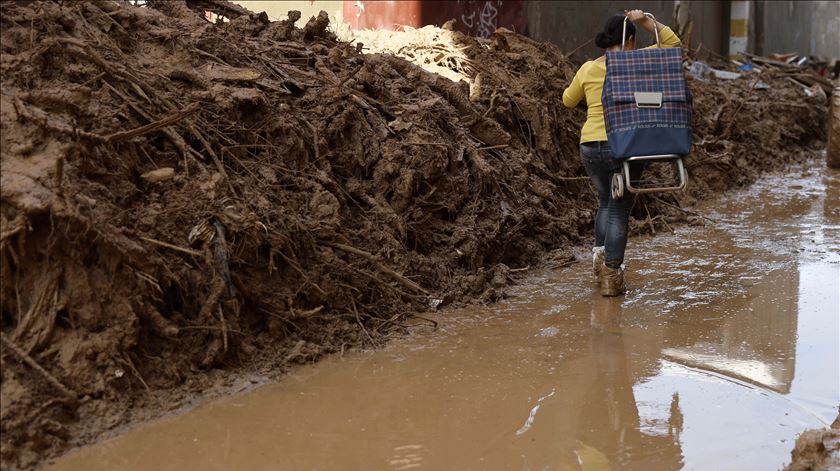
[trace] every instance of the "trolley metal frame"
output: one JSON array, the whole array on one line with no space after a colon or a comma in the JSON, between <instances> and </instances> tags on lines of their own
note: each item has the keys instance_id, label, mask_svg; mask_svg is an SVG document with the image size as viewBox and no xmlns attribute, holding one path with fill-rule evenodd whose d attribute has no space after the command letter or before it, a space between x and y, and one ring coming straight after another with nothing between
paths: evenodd
<instances>
[{"instance_id":1,"label":"trolley metal frame","mask_svg":"<svg viewBox=\"0 0 840 471\"><path fill-rule=\"evenodd\" d=\"M613 175L611 185L611 191L613 198L617 199L622 197L626 191L636 194L658 192L682 191L686 188L688 179L684 164L681 156L674 154L662 154L660 155L634 156L621 160L621 170ZM633 182L630 177L630 162L634 161L671 162L676 163L677 173L677 186L651 187L634 187Z\"/></svg>"}]
</instances>

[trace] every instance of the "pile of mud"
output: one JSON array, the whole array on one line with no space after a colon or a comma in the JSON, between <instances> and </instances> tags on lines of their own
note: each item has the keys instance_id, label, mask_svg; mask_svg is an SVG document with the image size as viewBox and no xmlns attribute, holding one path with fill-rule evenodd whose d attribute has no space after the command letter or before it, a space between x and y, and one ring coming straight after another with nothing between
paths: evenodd
<instances>
[{"instance_id":1,"label":"pile of mud","mask_svg":"<svg viewBox=\"0 0 840 471\"><path fill-rule=\"evenodd\" d=\"M654 196L642 195L637 199L631 229L635 233L669 229L668 221L675 219L703 223L695 214L683 211L679 207L753 181L764 171L778 169L801 157L800 152L822 146L826 135L827 100L821 96L809 98L802 88L779 72L770 70L760 73L746 74L737 80L697 80L687 76L694 99L694 147L692 156L686 161L691 177L687 193ZM547 163L576 161L578 129L585 117L563 108L561 98L567 82L557 80L552 68L568 66L569 62L558 48L500 28L491 39L467 37L458 32L432 26L416 29L404 26L398 31L359 30L342 32L342 39L363 43L365 51L396 55L426 70L443 75L469 89L470 101L481 108L507 129L514 129L521 123L527 124L533 145L528 151ZM709 62L719 69L735 70L730 62L713 58ZM649 177L666 179L667 169L657 168L648 170ZM685 49L685 57L692 57L694 51ZM687 58L685 65L688 69L693 60Z\"/></svg>"},{"instance_id":2,"label":"pile of mud","mask_svg":"<svg viewBox=\"0 0 840 471\"><path fill-rule=\"evenodd\" d=\"M470 78L458 83L391 54L362 54L365 46L336 40L323 13L297 28L299 14L275 23L260 15L224 10L231 22L212 24L189 7L212 8L219 2L203 0L149 2L144 8L102 0L79 3L3 2L1 11L0 179L0 248L2 355L2 463L24 468L153 410L172 408L224 378L223 371L281 372L287 365L354 347L379 345L383 338L423 319L413 315L454 302L497 300L512 268L536 264L548 250L568 248L590 236L595 198L577 157L577 140L585 111L564 109L560 98L575 70L559 49L503 30L487 41L447 32L448 47L459 50L458 61L446 50L431 56L434 63ZM693 216L681 204L754 180L763 171L806 158L811 143L824 139L826 107L783 80L766 76L772 90L756 90L747 82L694 83L697 152L690 160L692 187L685 196L641 199L650 229Z\"/></svg>"},{"instance_id":3,"label":"pile of mud","mask_svg":"<svg viewBox=\"0 0 840 471\"><path fill-rule=\"evenodd\" d=\"M828 428L806 430L797 438L795 446L791 453L791 462L783 471L826 471L840 469L840 414Z\"/></svg>"}]
</instances>

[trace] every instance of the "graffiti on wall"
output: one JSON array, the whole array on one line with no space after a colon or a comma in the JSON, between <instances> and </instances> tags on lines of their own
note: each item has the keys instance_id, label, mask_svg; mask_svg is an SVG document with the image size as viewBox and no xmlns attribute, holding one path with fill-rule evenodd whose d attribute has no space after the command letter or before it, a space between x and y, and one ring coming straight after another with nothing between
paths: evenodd
<instances>
[{"instance_id":1,"label":"graffiti on wall","mask_svg":"<svg viewBox=\"0 0 840 471\"><path fill-rule=\"evenodd\" d=\"M514 31L525 33L527 10L524 0L464 0L450 1L420 0L382 1L344 0L343 7L344 18L352 28L394 29L404 25L415 27L432 24L440 26L452 19L457 20L455 28L464 33L475 36L490 37L500 26Z\"/></svg>"},{"instance_id":2,"label":"graffiti on wall","mask_svg":"<svg viewBox=\"0 0 840 471\"><path fill-rule=\"evenodd\" d=\"M502 5L502 0L488 0L486 1L466 1L464 11L461 16L460 20L469 31L476 36L484 37L488 37L494 33L498 26L498 17L499 9ZM469 8L474 5L479 8Z\"/></svg>"}]
</instances>

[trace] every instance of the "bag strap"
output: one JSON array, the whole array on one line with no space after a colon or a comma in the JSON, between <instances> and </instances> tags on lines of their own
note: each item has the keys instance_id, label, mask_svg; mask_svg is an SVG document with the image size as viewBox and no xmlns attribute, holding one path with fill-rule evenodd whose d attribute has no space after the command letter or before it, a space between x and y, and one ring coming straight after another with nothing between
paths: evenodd
<instances>
[{"instance_id":1,"label":"bag strap","mask_svg":"<svg viewBox=\"0 0 840 471\"><path fill-rule=\"evenodd\" d=\"M626 50L625 49L626 31L628 18L625 16L623 24L622 37L622 51ZM661 48L660 40L658 32L658 28L654 24L654 30L656 42L657 47ZM649 18L656 22L655 16L650 13L645 12L644 15Z\"/></svg>"}]
</instances>

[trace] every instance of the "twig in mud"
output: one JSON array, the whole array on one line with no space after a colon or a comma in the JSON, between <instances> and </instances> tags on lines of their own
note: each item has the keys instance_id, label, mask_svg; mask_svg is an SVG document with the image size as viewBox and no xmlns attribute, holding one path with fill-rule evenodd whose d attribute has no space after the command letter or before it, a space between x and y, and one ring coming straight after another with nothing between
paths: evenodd
<instances>
[{"instance_id":1,"label":"twig in mud","mask_svg":"<svg viewBox=\"0 0 840 471\"><path fill-rule=\"evenodd\" d=\"M555 176L554 179L565 181L577 181L590 180L590 176L572 177Z\"/></svg>"},{"instance_id":2,"label":"twig in mud","mask_svg":"<svg viewBox=\"0 0 840 471\"><path fill-rule=\"evenodd\" d=\"M103 73L98 74L92 78L83 83L82 86L89 86L97 82L106 76L108 74L105 72L101 72Z\"/></svg>"},{"instance_id":3,"label":"twig in mud","mask_svg":"<svg viewBox=\"0 0 840 471\"><path fill-rule=\"evenodd\" d=\"M228 349L228 342L227 327L223 311L220 303L218 306L218 310L221 323L221 327L223 339L223 353L226 353Z\"/></svg>"},{"instance_id":4,"label":"twig in mud","mask_svg":"<svg viewBox=\"0 0 840 471\"><path fill-rule=\"evenodd\" d=\"M438 146L446 148L449 148L449 146L445 144L441 143L425 142L401 142L402 144L407 145L423 145Z\"/></svg>"},{"instance_id":5,"label":"twig in mud","mask_svg":"<svg viewBox=\"0 0 840 471\"><path fill-rule=\"evenodd\" d=\"M78 394L67 387L42 367L30 356L18 347L3 334L0 334L0 340L2 340L2 344L8 348L25 363L41 375L52 385L57 389L72 403L76 403L78 399Z\"/></svg>"},{"instance_id":6,"label":"twig in mud","mask_svg":"<svg viewBox=\"0 0 840 471\"><path fill-rule=\"evenodd\" d=\"M313 135L313 146L314 158L313 163L320 160L320 154L318 142L319 138L317 130L314 125L311 124L308 120L301 118L301 119L307 126L311 131Z\"/></svg>"},{"instance_id":7,"label":"twig in mud","mask_svg":"<svg viewBox=\"0 0 840 471\"><path fill-rule=\"evenodd\" d=\"M759 72L754 80L751 85L745 96L741 99L739 104L732 116L733 116L732 120L727 126L722 135L721 139L728 139L733 126L737 120L735 119L743 106L747 100L752 94L755 88L761 77L761 72Z\"/></svg>"},{"instance_id":8,"label":"twig in mud","mask_svg":"<svg viewBox=\"0 0 840 471\"><path fill-rule=\"evenodd\" d=\"M183 110L162 119L128 131L121 131L105 136L105 141L111 143L123 141L159 130L177 122L197 111L199 107L196 102Z\"/></svg>"},{"instance_id":9,"label":"twig in mud","mask_svg":"<svg viewBox=\"0 0 840 471\"><path fill-rule=\"evenodd\" d=\"M365 64L361 64L348 74L345 78L341 80L337 86L337 87L341 87L348 81L352 78L363 68Z\"/></svg>"},{"instance_id":10,"label":"twig in mud","mask_svg":"<svg viewBox=\"0 0 840 471\"><path fill-rule=\"evenodd\" d=\"M158 293L163 294L163 291L160 286L156 278L151 275L131 266L132 265L126 265L138 278L150 284L156 289Z\"/></svg>"},{"instance_id":11,"label":"twig in mud","mask_svg":"<svg viewBox=\"0 0 840 471\"><path fill-rule=\"evenodd\" d=\"M290 309L292 313L292 318L295 319L304 318L308 318L313 316L321 312L324 308L323 304L313 309L302 311L295 311L293 307L290 304Z\"/></svg>"},{"instance_id":12,"label":"twig in mud","mask_svg":"<svg viewBox=\"0 0 840 471\"><path fill-rule=\"evenodd\" d=\"M217 170L224 178L228 185L228 186L232 193L236 193L223 164L219 157L202 133L198 131L191 121L187 120L186 124L188 129L193 135L201 143L203 147L210 156L217 168Z\"/></svg>"},{"instance_id":13,"label":"twig in mud","mask_svg":"<svg viewBox=\"0 0 840 471\"><path fill-rule=\"evenodd\" d=\"M124 353L122 360L132 371L132 372L137 378L145 388L147 393L152 391L144 379L135 366L133 362L128 355Z\"/></svg>"},{"instance_id":14,"label":"twig in mud","mask_svg":"<svg viewBox=\"0 0 840 471\"><path fill-rule=\"evenodd\" d=\"M376 318L373 318L383 323L380 324L380 325L373 329L374 333L378 333L379 329L380 329L392 323L393 323L400 317L401 313L398 313L393 315L390 319L384 320Z\"/></svg>"},{"instance_id":15,"label":"twig in mud","mask_svg":"<svg viewBox=\"0 0 840 471\"><path fill-rule=\"evenodd\" d=\"M428 295L429 292L414 282L406 278L392 269L388 268L378 261L377 257L370 253L344 244L331 242L325 244L331 247L348 253L360 256L364 258L376 266L379 271L388 275L398 282L411 289L424 294Z\"/></svg>"},{"instance_id":16,"label":"twig in mud","mask_svg":"<svg viewBox=\"0 0 840 471\"><path fill-rule=\"evenodd\" d=\"M356 268L357 272L377 283L378 285L388 289L394 292L400 296L410 299L418 300L422 300L426 299L423 296L415 295L406 292L386 282L378 277L372 273L360 268ZM349 268L353 265L348 264Z\"/></svg>"},{"instance_id":17,"label":"twig in mud","mask_svg":"<svg viewBox=\"0 0 840 471\"><path fill-rule=\"evenodd\" d=\"M195 47L194 46L193 50L200 55L207 57L229 67L233 67L232 66L217 56L202 50Z\"/></svg>"},{"instance_id":18,"label":"twig in mud","mask_svg":"<svg viewBox=\"0 0 840 471\"><path fill-rule=\"evenodd\" d=\"M307 283L314 287L318 292L324 296L327 296L327 293L321 289L319 285L309 279L304 272L303 269L297 261L288 257L278 250L276 254L283 258L305 281Z\"/></svg>"},{"instance_id":19,"label":"twig in mud","mask_svg":"<svg viewBox=\"0 0 840 471\"><path fill-rule=\"evenodd\" d=\"M672 227L668 224L666 218L662 215L661 214L656 216L652 219L656 220L659 219L662 223L668 230L671 234L675 233L675 232Z\"/></svg>"},{"instance_id":20,"label":"twig in mud","mask_svg":"<svg viewBox=\"0 0 840 471\"><path fill-rule=\"evenodd\" d=\"M658 201L666 205L676 209L682 212L687 214L705 219L715 224L719 223L719 221L700 214L696 212L685 209L673 204L667 202L659 198L653 197Z\"/></svg>"},{"instance_id":21,"label":"twig in mud","mask_svg":"<svg viewBox=\"0 0 840 471\"><path fill-rule=\"evenodd\" d=\"M562 268L568 267L578 262L579 261L573 258L572 259L553 265L552 265L548 267L550 270L554 270Z\"/></svg>"},{"instance_id":22,"label":"twig in mud","mask_svg":"<svg viewBox=\"0 0 840 471\"><path fill-rule=\"evenodd\" d=\"M228 257L228 252L224 228L221 222L213 216L211 225L215 231L215 236L213 240L214 247L213 250L214 257L217 267L216 267L223 279L225 284L228 289L228 296L233 297L237 294L233 285L232 278L230 273Z\"/></svg>"},{"instance_id":23,"label":"twig in mud","mask_svg":"<svg viewBox=\"0 0 840 471\"><path fill-rule=\"evenodd\" d=\"M179 151L182 155L184 159L184 169L188 177L189 175L189 168L187 158L189 156L194 156L189 152L193 149L187 147L186 143L181 136L171 129L165 127L162 131ZM149 121L152 121L152 117L135 103L126 95L114 87L106 81L103 81L105 87L113 93L124 100L134 111Z\"/></svg>"},{"instance_id":24,"label":"twig in mud","mask_svg":"<svg viewBox=\"0 0 840 471\"><path fill-rule=\"evenodd\" d=\"M647 203L643 203L644 208L647 215L647 221L646 221L649 225L650 228L653 235L656 235L656 233L651 217L650 213L646 204Z\"/></svg>"},{"instance_id":25,"label":"twig in mud","mask_svg":"<svg viewBox=\"0 0 840 471\"><path fill-rule=\"evenodd\" d=\"M351 305L357 322L369 340L370 340L371 344L375 346L375 342L361 321L353 298L351 298Z\"/></svg>"},{"instance_id":26,"label":"twig in mud","mask_svg":"<svg viewBox=\"0 0 840 471\"><path fill-rule=\"evenodd\" d=\"M181 330L205 330L218 331L222 331L221 327L213 326L185 326L181 327L177 327ZM245 333L239 330L227 328L226 331L231 333L235 333L241 335L245 335Z\"/></svg>"},{"instance_id":27,"label":"twig in mud","mask_svg":"<svg viewBox=\"0 0 840 471\"><path fill-rule=\"evenodd\" d=\"M426 321L427 322L431 323L433 327L433 329L437 329L439 324L438 323L438 322L432 319L427 318L416 314L412 314L411 317Z\"/></svg>"},{"instance_id":28,"label":"twig in mud","mask_svg":"<svg viewBox=\"0 0 840 471\"><path fill-rule=\"evenodd\" d=\"M289 333L285 328L286 325L296 330L300 330L300 327L290 320L280 315L262 308L258 308L258 310L283 322L284 323L283 332L284 330L284 335L288 335Z\"/></svg>"},{"instance_id":29,"label":"twig in mud","mask_svg":"<svg viewBox=\"0 0 840 471\"><path fill-rule=\"evenodd\" d=\"M140 239L150 243L185 253L190 255L197 256L202 256L203 254L198 251L182 247L172 244L154 239L146 237L141 236Z\"/></svg>"},{"instance_id":30,"label":"twig in mud","mask_svg":"<svg viewBox=\"0 0 840 471\"><path fill-rule=\"evenodd\" d=\"M480 147L475 150L487 150L500 149L509 147L509 145L507 144L503 144L499 145L490 146Z\"/></svg>"}]
</instances>

